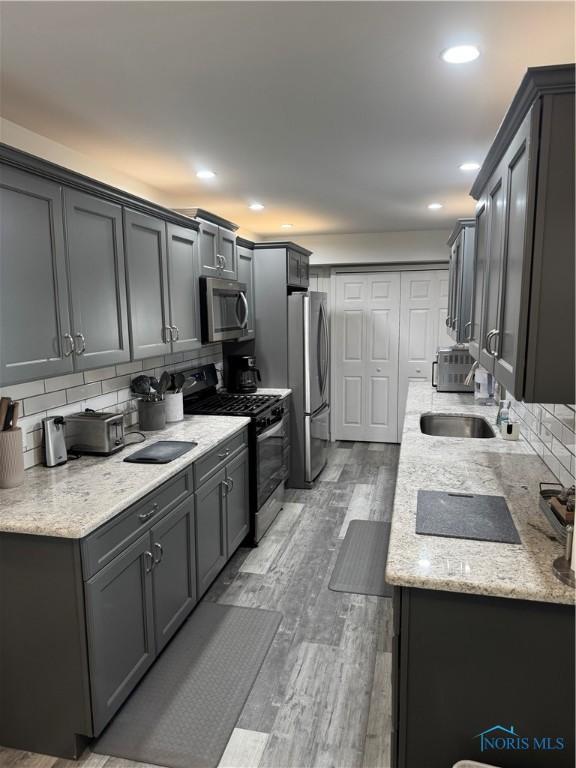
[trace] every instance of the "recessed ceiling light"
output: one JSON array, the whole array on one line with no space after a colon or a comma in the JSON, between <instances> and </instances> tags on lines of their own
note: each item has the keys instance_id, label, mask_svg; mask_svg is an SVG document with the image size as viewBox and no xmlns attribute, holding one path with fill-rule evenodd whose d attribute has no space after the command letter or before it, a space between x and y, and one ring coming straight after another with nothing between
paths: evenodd
<instances>
[{"instance_id":1,"label":"recessed ceiling light","mask_svg":"<svg viewBox=\"0 0 576 768\"><path fill-rule=\"evenodd\" d=\"M443 208L443 206L441 203L435 202L430 204L426 207L431 210L438 210Z\"/></svg>"},{"instance_id":2,"label":"recessed ceiling light","mask_svg":"<svg viewBox=\"0 0 576 768\"><path fill-rule=\"evenodd\" d=\"M460 165L459 168L462 171L474 171L479 169L480 168L480 164L476 162L465 162Z\"/></svg>"},{"instance_id":3,"label":"recessed ceiling light","mask_svg":"<svg viewBox=\"0 0 576 768\"><path fill-rule=\"evenodd\" d=\"M203 170L201 170L196 173L197 178L204 180L212 179L217 175L214 171L207 169Z\"/></svg>"},{"instance_id":4,"label":"recessed ceiling light","mask_svg":"<svg viewBox=\"0 0 576 768\"><path fill-rule=\"evenodd\" d=\"M289 223L283 223L285 224L281 224L281 228L285 229L289 229L292 228L293 225Z\"/></svg>"},{"instance_id":5,"label":"recessed ceiling light","mask_svg":"<svg viewBox=\"0 0 576 768\"><path fill-rule=\"evenodd\" d=\"M258 202L254 202L249 205L250 209L254 211L260 211L264 209L264 205Z\"/></svg>"},{"instance_id":6,"label":"recessed ceiling light","mask_svg":"<svg viewBox=\"0 0 576 768\"><path fill-rule=\"evenodd\" d=\"M467 63L473 61L479 57L480 53L479 49L474 45L467 44L465 45L459 45L448 48L442 52L441 56L444 61L448 63L455 64Z\"/></svg>"}]
</instances>

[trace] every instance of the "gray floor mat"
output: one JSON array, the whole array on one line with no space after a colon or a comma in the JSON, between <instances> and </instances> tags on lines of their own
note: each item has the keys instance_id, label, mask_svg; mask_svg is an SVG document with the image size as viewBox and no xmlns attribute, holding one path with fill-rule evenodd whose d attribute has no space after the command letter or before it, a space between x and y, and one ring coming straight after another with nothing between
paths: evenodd
<instances>
[{"instance_id":1,"label":"gray floor mat","mask_svg":"<svg viewBox=\"0 0 576 768\"><path fill-rule=\"evenodd\" d=\"M377 521L352 520L349 525L338 556L328 587L334 591L346 592L387 597L393 597L393 587L386 584L384 579L390 532L390 523Z\"/></svg>"},{"instance_id":2,"label":"gray floor mat","mask_svg":"<svg viewBox=\"0 0 576 768\"><path fill-rule=\"evenodd\" d=\"M283 616L274 611L204 602L200 604L93 747L97 753L175 768L210 768L217 766Z\"/></svg>"}]
</instances>

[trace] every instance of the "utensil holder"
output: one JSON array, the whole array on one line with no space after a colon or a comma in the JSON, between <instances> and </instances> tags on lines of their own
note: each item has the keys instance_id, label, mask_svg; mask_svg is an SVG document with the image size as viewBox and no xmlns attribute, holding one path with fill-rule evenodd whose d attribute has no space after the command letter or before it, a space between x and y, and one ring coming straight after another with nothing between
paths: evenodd
<instances>
[{"instance_id":1,"label":"utensil holder","mask_svg":"<svg viewBox=\"0 0 576 768\"><path fill-rule=\"evenodd\" d=\"M17 427L0 432L0 487L5 489L18 486L23 483L24 477L23 442L21 429Z\"/></svg>"},{"instance_id":2,"label":"utensil holder","mask_svg":"<svg viewBox=\"0 0 576 768\"><path fill-rule=\"evenodd\" d=\"M166 416L166 422L178 422L184 420L183 397L183 393L179 392L167 392L164 396L165 400Z\"/></svg>"},{"instance_id":3,"label":"utensil holder","mask_svg":"<svg viewBox=\"0 0 576 768\"><path fill-rule=\"evenodd\" d=\"M165 401L149 401L140 399L138 402L139 422L139 428L143 431L154 431L164 429L166 422L166 406Z\"/></svg>"}]
</instances>

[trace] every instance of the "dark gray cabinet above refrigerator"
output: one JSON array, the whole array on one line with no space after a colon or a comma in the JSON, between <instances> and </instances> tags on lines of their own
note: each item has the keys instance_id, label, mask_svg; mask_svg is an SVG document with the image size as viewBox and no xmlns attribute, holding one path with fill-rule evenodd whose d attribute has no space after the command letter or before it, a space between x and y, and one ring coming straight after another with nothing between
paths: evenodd
<instances>
[{"instance_id":1,"label":"dark gray cabinet above refrigerator","mask_svg":"<svg viewBox=\"0 0 576 768\"><path fill-rule=\"evenodd\" d=\"M470 337L471 327L472 294L475 230L475 219L459 219L447 243L450 250L448 303L446 322L448 333L456 343L467 343Z\"/></svg>"},{"instance_id":2,"label":"dark gray cabinet above refrigerator","mask_svg":"<svg viewBox=\"0 0 576 768\"><path fill-rule=\"evenodd\" d=\"M255 244L253 248L257 251L274 253L279 252L281 259L281 264L277 264L277 275L279 280L284 281L285 285L292 289L307 290L309 286L309 261L311 252L299 245L290 241L282 241L280 242L264 242Z\"/></svg>"}]
</instances>

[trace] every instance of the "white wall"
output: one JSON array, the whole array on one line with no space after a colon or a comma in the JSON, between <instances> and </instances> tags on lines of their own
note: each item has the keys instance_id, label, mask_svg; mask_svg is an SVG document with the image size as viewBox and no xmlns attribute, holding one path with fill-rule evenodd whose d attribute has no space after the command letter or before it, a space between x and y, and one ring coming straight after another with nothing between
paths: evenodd
<instances>
[{"instance_id":1,"label":"white wall","mask_svg":"<svg viewBox=\"0 0 576 768\"><path fill-rule=\"evenodd\" d=\"M393 262L397 263L448 261L448 249L446 245L450 232L446 230L427 230L425 231L411 231L349 234L313 235L294 236L293 240L312 251L311 263L316 265L329 264L380 264Z\"/></svg>"}]
</instances>

